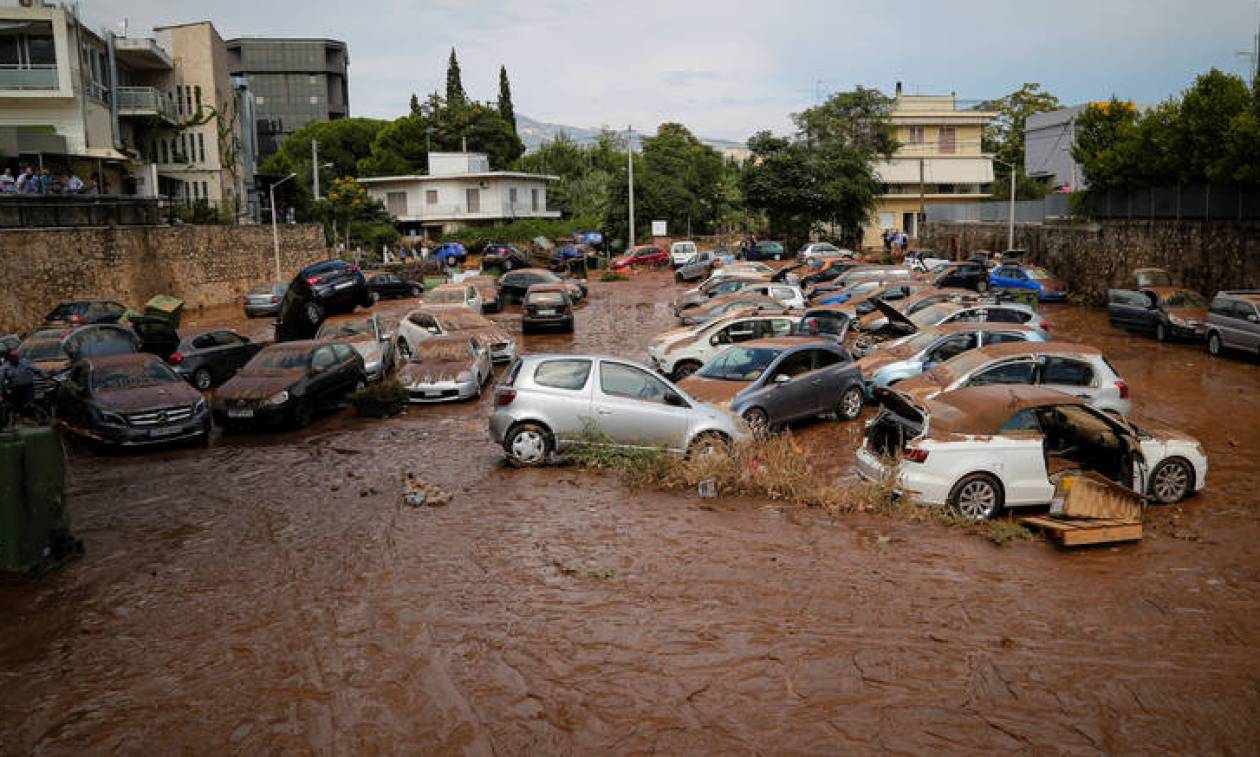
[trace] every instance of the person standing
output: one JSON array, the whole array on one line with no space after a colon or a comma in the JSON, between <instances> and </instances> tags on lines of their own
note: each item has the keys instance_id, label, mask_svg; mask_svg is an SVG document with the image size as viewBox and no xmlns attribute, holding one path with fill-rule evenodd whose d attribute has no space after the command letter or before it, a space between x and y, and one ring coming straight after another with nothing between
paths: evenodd
<instances>
[{"instance_id":1,"label":"person standing","mask_svg":"<svg viewBox=\"0 0 1260 757\"><path fill-rule=\"evenodd\" d=\"M892 240L892 230L889 228L884 228L881 234L884 253L887 254L891 252Z\"/></svg>"},{"instance_id":2,"label":"person standing","mask_svg":"<svg viewBox=\"0 0 1260 757\"><path fill-rule=\"evenodd\" d=\"M16 181L12 173L12 169L6 167L2 175L0 175L0 193L12 193L17 192Z\"/></svg>"},{"instance_id":3,"label":"person standing","mask_svg":"<svg viewBox=\"0 0 1260 757\"><path fill-rule=\"evenodd\" d=\"M76 194L84 192L84 184L75 173L71 172L67 174L67 178L65 184L65 192L68 194Z\"/></svg>"},{"instance_id":4,"label":"person standing","mask_svg":"<svg viewBox=\"0 0 1260 757\"><path fill-rule=\"evenodd\" d=\"M46 196L52 192L53 186L53 180L51 175L47 169L41 169L38 176L38 193L43 196Z\"/></svg>"},{"instance_id":5,"label":"person standing","mask_svg":"<svg viewBox=\"0 0 1260 757\"><path fill-rule=\"evenodd\" d=\"M34 193L36 190L35 183L36 179L34 175L33 168L28 164L16 181L17 192L24 194Z\"/></svg>"}]
</instances>

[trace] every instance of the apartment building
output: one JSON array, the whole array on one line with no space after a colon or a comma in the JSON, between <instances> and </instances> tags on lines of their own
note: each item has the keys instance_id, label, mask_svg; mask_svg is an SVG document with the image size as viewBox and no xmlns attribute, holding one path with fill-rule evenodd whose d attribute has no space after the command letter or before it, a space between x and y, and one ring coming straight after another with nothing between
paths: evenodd
<instances>
[{"instance_id":1,"label":"apartment building","mask_svg":"<svg viewBox=\"0 0 1260 757\"><path fill-rule=\"evenodd\" d=\"M940 96L904 95L899 82L890 116L900 146L891 159L878 161L874 168L884 184L884 191L878 201L876 213L864 229L864 244L875 245L884 229L903 231L913 238L918 236L922 209L930 205L969 202L990 197L989 188L994 179L993 160L981 151L981 134L986 124L996 116L994 112L960 109L953 94Z\"/></svg>"}]
</instances>

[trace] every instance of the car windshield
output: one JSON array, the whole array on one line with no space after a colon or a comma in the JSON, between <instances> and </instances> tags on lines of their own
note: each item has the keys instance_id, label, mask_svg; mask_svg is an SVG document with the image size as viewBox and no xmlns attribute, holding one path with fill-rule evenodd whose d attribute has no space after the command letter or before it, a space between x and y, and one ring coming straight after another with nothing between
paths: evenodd
<instances>
[{"instance_id":1,"label":"car windshield","mask_svg":"<svg viewBox=\"0 0 1260 757\"><path fill-rule=\"evenodd\" d=\"M253 368L278 369L286 369L305 368L309 360L309 351L305 349L279 348L265 349L248 362L248 367Z\"/></svg>"},{"instance_id":2,"label":"car windshield","mask_svg":"<svg viewBox=\"0 0 1260 757\"><path fill-rule=\"evenodd\" d=\"M955 305L944 303L938 303L938 304L925 308L917 312L910 316L910 321L920 328L927 326L936 325L959 309Z\"/></svg>"},{"instance_id":3,"label":"car windshield","mask_svg":"<svg viewBox=\"0 0 1260 757\"><path fill-rule=\"evenodd\" d=\"M934 331L924 331L915 334L905 339L898 342L896 346L906 345L915 353L924 350L941 338L941 334Z\"/></svg>"},{"instance_id":4,"label":"car windshield","mask_svg":"<svg viewBox=\"0 0 1260 757\"><path fill-rule=\"evenodd\" d=\"M138 365L130 365L102 367L96 366L92 373L92 386L94 390L119 390L155 386L181 380L161 362L153 361Z\"/></svg>"},{"instance_id":5,"label":"car windshield","mask_svg":"<svg viewBox=\"0 0 1260 757\"><path fill-rule=\"evenodd\" d=\"M1053 278L1053 276L1045 269L1038 267L1027 267L1023 269L1030 279L1035 280L1044 280Z\"/></svg>"},{"instance_id":6,"label":"car windshield","mask_svg":"<svg viewBox=\"0 0 1260 757\"><path fill-rule=\"evenodd\" d=\"M87 303L63 303L55 308L48 316L49 319L65 319L76 314L81 314L87 310Z\"/></svg>"},{"instance_id":7,"label":"car windshield","mask_svg":"<svg viewBox=\"0 0 1260 757\"><path fill-rule=\"evenodd\" d=\"M528 294L528 304L534 305L551 306L559 306L563 304L563 294L560 292L549 292L536 292Z\"/></svg>"},{"instance_id":8,"label":"car windshield","mask_svg":"<svg viewBox=\"0 0 1260 757\"><path fill-rule=\"evenodd\" d=\"M780 350L761 347L754 348L740 347L732 347L721 353L697 374L704 378L718 380L745 381L756 381L780 353Z\"/></svg>"},{"instance_id":9,"label":"car windshield","mask_svg":"<svg viewBox=\"0 0 1260 757\"><path fill-rule=\"evenodd\" d=\"M62 349L60 339L50 339L48 340L27 340L18 349L18 356L24 360L32 362L61 361L69 358Z\"/></svg>"},{"instance_id":10,"label":"car windshield","mask_svg":"<svg viewBox=\"0 0 1260 757\"><path fill-rule=\"evenodd\" d=\"M1207 307L1207 300L1198 293L1189 291L1178 291L1167 297L1165 301L1166 306L1172 308L1200 308Z\"/></svg>"},{"instance_id":11,"label":"car windshield","mask_svg":"<svg viewBox=\"0 0 1260 757\"><path fill-rule=\"evenodd\" d=\"M467 343L461 339L450 340L446 339L430 339L420 343L415 354L414 362L449 362L466 361L470 357Z\"/></svg>"},{"instance_id":12,"label":"car windshield","mask_svg":"<svg viewBox=\"0 0 1260 757\"><path fill-rule=\"evenodd\" d=\"M257 285L249 290L249 294L258 295L268 295L272 294L273 287L270 285Z\"/></svg>"},{"instance_id":13,"label":"car windshield","mask_svg":"<svg viewBox=\"0 0 1260 757\"><path fill-rule=\"evenodd\" d=\"M493 322L471 311L445 313L437 318L443 329L448 331L470 329L478 329L494 326Z\"/></svg>"},{"instance_id":14,"label":"car windshield","mask_svg":"<svg viewBox=\"0 0 1260 757\"><path fill-rule=\"evenodd\" d=\"M363 336L373 336L373 330L370 318L356 318L356 319L333 321L327 321L320 327L316 339Z\"/></svg>"}]
</instances>

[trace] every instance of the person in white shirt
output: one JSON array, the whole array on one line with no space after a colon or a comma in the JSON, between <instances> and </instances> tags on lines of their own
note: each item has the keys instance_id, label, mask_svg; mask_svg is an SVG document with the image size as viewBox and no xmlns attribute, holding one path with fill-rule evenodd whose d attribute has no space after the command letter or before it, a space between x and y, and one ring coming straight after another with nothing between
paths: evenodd
<instances>
[{"instance_id":1,"label":"person in white shirt","mask_svg":"<svg viewBox=\"0 0 1260 757\"><path fill-rule=\"evenodd\" d=\"M3 173L0 177L0 193L13 193L17 192L16 181L12 174L12 168L5 168Z\"/></svg>"}]
</instances>

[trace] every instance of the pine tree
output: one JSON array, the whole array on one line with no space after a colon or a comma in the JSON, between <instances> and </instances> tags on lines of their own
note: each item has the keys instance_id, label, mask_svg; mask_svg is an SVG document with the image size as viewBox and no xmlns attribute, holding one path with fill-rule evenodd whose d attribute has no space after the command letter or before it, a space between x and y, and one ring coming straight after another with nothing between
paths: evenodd
<instances>
[{"instance_id":1,"label":"pine tree","mask_svg":"<svg viewBox=\"0 0 1260 757\"><path fill-rule=\"evenodd\" d=\"M498 109L500 114L511 126L514 133L516 130L516 121L512 99L510 86L505 66L501 66L499 80L499 90Z\"/></svg>"},{"instance_id":2,"label":"pine tree","mask_svg":"<svg viewBox=\"0 0 1260 757\"><path fill-rule=\"evenodd\" d=\"M446 102L448 107L455 108L463 107L466 103L466 97L462 82L460 69L454 48L452 48L449 60L446 81Z\"/></svg>"},{"instance_id":3,"label":"pine tree","mask_svg":"<svg viewBox=\"0 0 1260 757\"><path fill-rule=\"evenodd\" d=\"M411 93L409 108L411 115L418 115L421 113L420 104L416 94Z\"/></svg>"}]
</instances>

